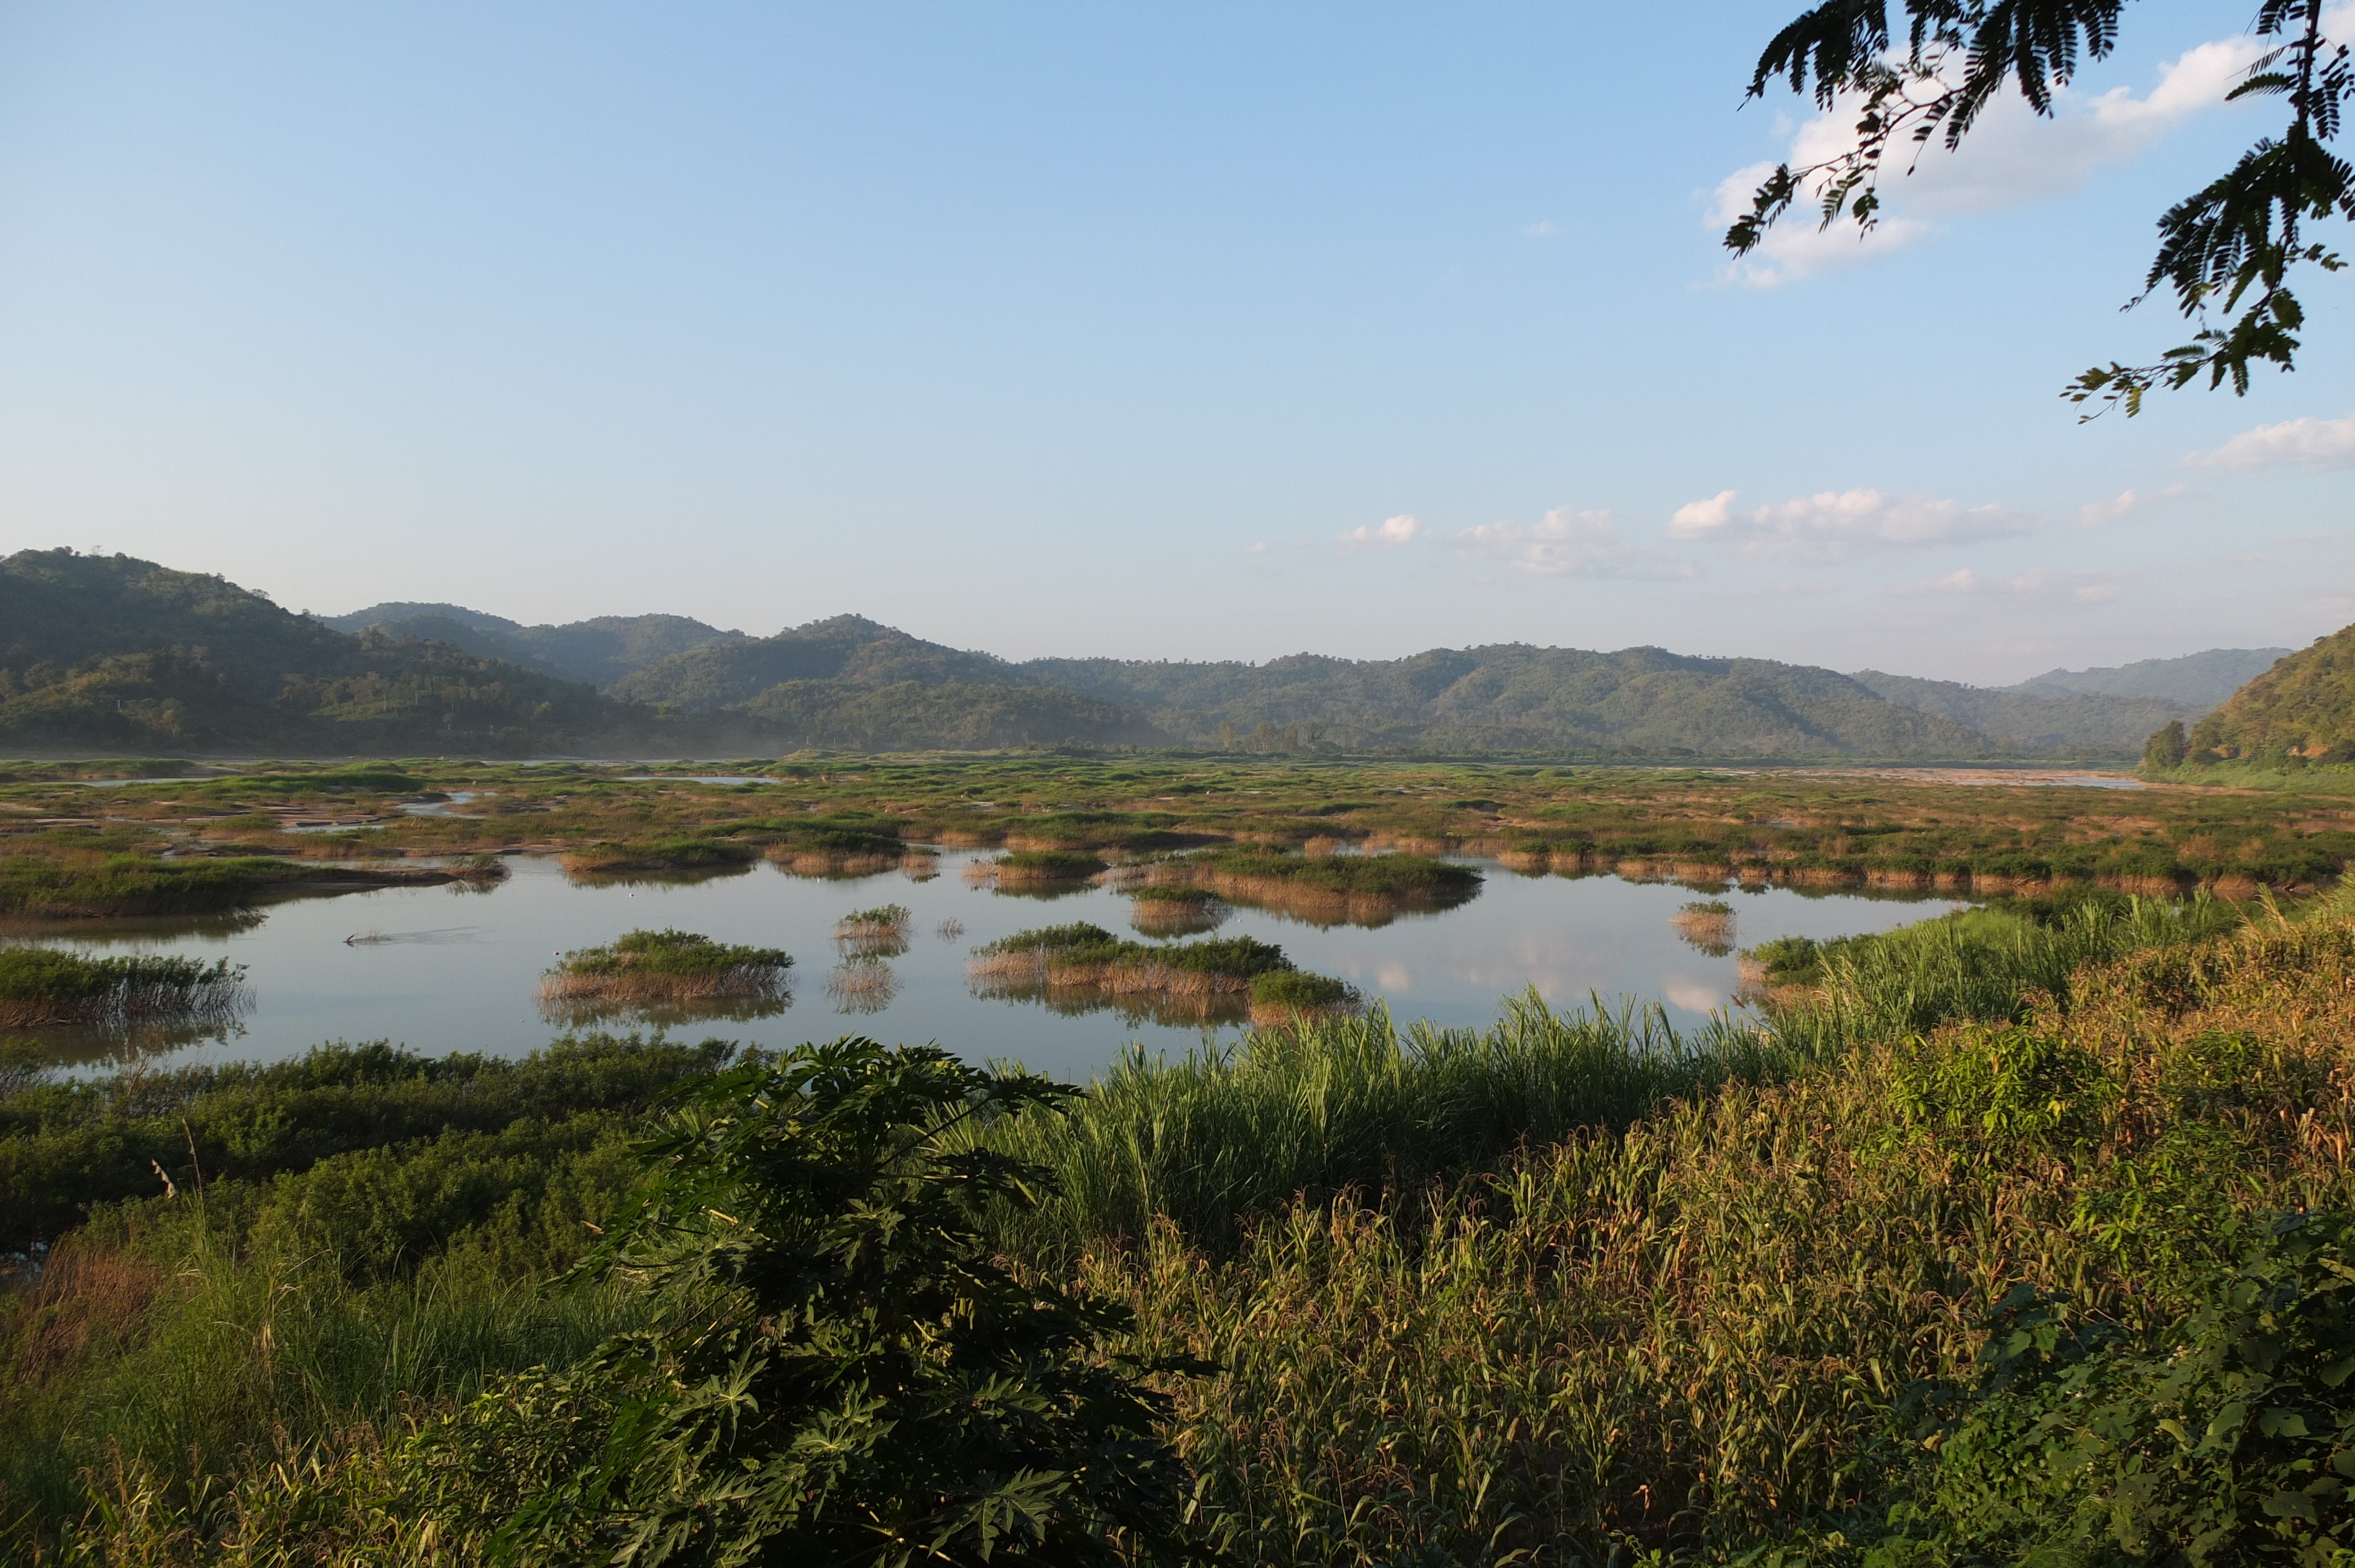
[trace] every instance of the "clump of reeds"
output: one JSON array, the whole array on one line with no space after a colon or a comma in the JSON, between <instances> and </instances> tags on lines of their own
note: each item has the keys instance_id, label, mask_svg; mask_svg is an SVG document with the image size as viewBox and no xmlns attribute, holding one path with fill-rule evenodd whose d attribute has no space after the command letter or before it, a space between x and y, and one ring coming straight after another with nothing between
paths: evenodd
<instances>
[{"instance_id":1,"label":"clump of reeds","mask_svg":"<svg viewBox=\"0 0 2355 1568\"><path fill-rule=\"evenodd\" d=\"M837 1012L846 1014L868 1014L884 1011L898 993L898 980L888 964L874 957L852 957L837 965L828 976L827 992Z\"/></svg>"},{"instance_id":2,"label":"clump of reeds","mask_svg":"<svg viewBox=\"0 0 2355 1568\"><path fill-rule=\"evenodd\" d=\"M941 873L938 854L930 849L911 849L903 855L900 862L899 868L903 875L912 882L924 883L936 879Z\"/></svg>"},{"instance_id":3,"label":"clump of reeds","mask_svg":"<svg viewBox=\"0 0 2355 1568\"><path fill-rule=\"evenodd\" d=\"M1151 998L1165 1009L1179 1003L1204 1013L1246 1006L1256 981L1269 975L1297 972L1281 948L1247 936L1167 945L1148 945L1122 939L1098 927L1084 922L1023 931L977 949L968 962L968 977L976 995L1024 995L1087 993L1100 998Z\"/></svg>"},{"instance_id":4,"label":"clump of reeds","mask_svg":"<svg viewBox=\"0 0 2355 1568\"><path fill-rule=\"evenodd\" d=\"M954 941L962 938L966 929L964 922L953 916L941 919L935 927L935 935L943 941Z\"/></svg>"},{"instance_id":5,"label":"clump of reeds","mask_svg":"<svg viewBox=\"0 0 2355 1568\"><path fill-rule=\"evenodd\" d=\"M789 874L818 880L856 879L881 874L904 864L898 851L886 852L810 849L788 844L771 847L766 853L768 858Z\"/></svg>"},{"instance_id":6,"label":"clump of reeds","mask_svg":"<svg viewBox=\"0 0 2355 1568\"><path fill-rule=\"evenodd\" d=\"M1177 884L1150 884L1129 890L1131 925L1143 935L1161 937L1193 935L1214 930L1231 916L1231 906L1206 888Z\"/></svg>"},{"instance_id":7,"label":"clump of reeds","mask_svg":"<svg viewBox=\"0 0 2355 1568\"><path fill-rule=\"evenodd\" d=\"M0 1027L91 1026L112 1030L135 1025L207 1025L231 1022L250 1005L244 967L221 959L209 964L197 959L148 955L100 959L47 947L0 948Z\"/></svg>"},{"instance_id":8,"label":"clump of reeds","mask_svg":"<svg viewBox=\"0 0 2355 1568\"><path fill-rule=\"evenodd\" d=\"M1150 874L1153 885L1188 885L1218 893L1234 902L1274 909L1304 918L1380 923L1402 909L1450 907L1477 895L1483 879L1477 870L1428 856L1405 853L1305 855L1279 845L1264 843L1184 854L1154 863Z\"/></svg>"},{"instance_id":9,"label":"clump of reeds","mask_svg":"<svg viewBox=\"0 0 2355 1568\"><path fill-rule=\"evenodd\" d=\"M793 957L781 949L721 944L704 935L671 929L629 931L610 945L569 952L541 978L538 994L544 1009L619 1004L671 1004L738 1001L773 1001L787 996Z\"/></svg>"},{"instance_id":10,"label":"clump of reeds","mask_svg":"<svg viewBox=\"0 0 2355 1568\"><path fill-rule=\"evenodd\" d=\"M1295 1026L1316 1020L1353 1015L1362 1010L1362 999L1356 988L1337 979L1296 970L1277 970L1255 976L1250 989L1250 1019L1254 1027L1270 1028Z\"/></svg>"},{"instance_id":11,"label":"clump of reeds","mask_svg":"<svg viewBox=\"0 0 2355 1568\"><path fill-rule=\"evenodd\" d=\"M894 903L854 912L837 922L832 935L837 950L853 957L878 958L896 957L907 951L909 929L913 918L912 911L904 906Z\"/></svg>"},{"instance_id":12,"label":"clump of reeds","mask_svg":"<svg viewBox=\"0 0 2355 1568\"><path fill-rule=\"evenodd\" d=\"M1733 951L1735 938L1735 916L1732 906L1724 900L1688 901L1669 920L1683 940L1711 957L1722 957Z\"/></svg>"},{"instance_id":13,"label":"clump of reeds","mask_svg":"<svg viewBox=\"0 0 2355 1568\"><path fill-rule=\"evenodd\" d=\"M1035 850L1002 854L990 863L989 878L1000 888L1080 882L1107 870L1107 863L1096 854L1082 852Z\"/></svg>"},{"instance_id":14,"label":"clump of reeds","mask_svg":"<svg viewBox=\"0 0 2355 1568\"><path fill-rule=\"evenodd\" d=\"M560 854L559 864L570 875L592 877L643 873L716 872L740 869L758 859L761 852L753 845L727 840L682 836L635 842L602 842Z\"/></svg>"}]
</instances>

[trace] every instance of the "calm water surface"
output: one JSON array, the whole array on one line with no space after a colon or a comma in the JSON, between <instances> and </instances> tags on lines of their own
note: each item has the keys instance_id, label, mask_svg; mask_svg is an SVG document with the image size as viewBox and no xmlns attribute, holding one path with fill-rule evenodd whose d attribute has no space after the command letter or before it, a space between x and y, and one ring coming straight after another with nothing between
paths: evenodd
<instances>
[{"instance_id":1,"label":"calm water surface","mask_svg":"<svg viewBox=\"0 0 2355 1568\"><path fill-rule=\"evenodd\" d=\"M679 927L727 942L783 948L796 957L794 1001L773 1017L687 1022L671 1033L778 1044L865 1032L890 1041L938 1041L972 1059L1015 1058L1044 1071L1085 1078L1132 1040L1178 1054L1200 1042L1202 1027L1152 1022L1107 1011L1070 1016L1035 1002L977 998L968 990L964 962L971 948L1026 927L1082 920L1129 935L1127 899L1090 886L1051 899L1000 894L962 880L961 867L990 852L943 852L937 878L919 883L896 871L848 881L797 878L763 863L744 874L683 885L577 885L549 859L512 857L512 877L486 892L407 887L277 904L244 929L220 920L41 938L87 951L175 953L245 964L254 1003L239 1030L182 1045L175 1062L285 1058L324 1041L388 1039L430 1054L464 1050L521 1055L561 1031L538 1013L534 986L559 952L605 942L635 927ZM1451 911L1401 915L1380 927L1316 926L1278 914L1238 907L1218 934L1247 934L1280 944L1302 969L1339 977L1388 1001L1398 1019L1479 1027L1494 1021L1501 996L1533 985L1550 1003L1581 1005L1591 993L1659 1001L1680 1027L1726 1005L1738 981L1733 959L1696 949L1669 923L1695 891L1605 877L1522 876L1487 864L1480 895ZM1956 906L1774 890L1728 893L1743 947L1785 935L1827 937L1887 929ZM879 1012L848 1011L829 995L834 923L854 910L893 901L913 910L907 951L886 961L894 991ZM59 1056L94 1061L108 1053L105 1041L61 1034L48 1037ZM952 938L939 934L946 919L964 927Z\"/></svg>"}]
</instances>

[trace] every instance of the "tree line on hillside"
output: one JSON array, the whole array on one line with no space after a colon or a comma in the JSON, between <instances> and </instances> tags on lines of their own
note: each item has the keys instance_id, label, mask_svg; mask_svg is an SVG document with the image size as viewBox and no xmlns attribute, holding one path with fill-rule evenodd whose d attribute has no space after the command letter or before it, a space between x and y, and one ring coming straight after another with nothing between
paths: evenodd
<instances>
[{"instance_id":1,"label":"tree line on hillside","mask_svg":"<svg viewBox=\"0 0 2355 1568\"><path fill-rule=\"evenodd\" d=\"M2129 757L2156 725L2198 722L2205 705L2115 691L1992 691L1950 683L1637 648L1608 652L1507 644L1359 662L1303 653L1258 664L1048 658L1018 662L932 643L857 616L839 616L756 639L671 616L613 617L560 627L527 627L452 605L396 603L328 621L294 614L225 580L134 559L28 550L0 563L0 744L22 751L696 755L724 751L984 749L1060 746L1595 757L1983 758Z\"/></svg>"}]
</instances>

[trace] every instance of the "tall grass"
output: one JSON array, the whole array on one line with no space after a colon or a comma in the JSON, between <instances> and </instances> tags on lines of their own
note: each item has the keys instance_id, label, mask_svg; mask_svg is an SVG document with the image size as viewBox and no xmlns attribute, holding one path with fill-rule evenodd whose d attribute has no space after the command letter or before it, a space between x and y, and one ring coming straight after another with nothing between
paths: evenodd
<instances>
[{"instance_id":1,"label":"tall grass","mask_svg":"<svg viewBox=\"0 0 2355 1568\"><path fill-rule=\"evenodd\" d=\"M2239 927L2244 917L2234 906L2201 893L2180 902L2121 897L2099 898L2063 906L2040 919L2005 909L1978 910L1868 937L1833 942L1770 944L1762 956L1781 946L1805 994L1768 1009L1786 1045L1803 1057L1824 1058L1858 1043L1922 1033L1951 1020L2017 1020L2044 996L2066 1001L2076 971L2134 953L2205 940Z\"/></svg>"},{"instance_id":2,"label":"tall grass","mask_svg":"<svg viewBox=\"0 0 2355 1568\"><path fill-rule=\"evenodd\" d=\"M1291 1029L1257 1031L1234 1048L1204 1047L1174 1063L1131 1051L1067 1115L1035 1114L980 1129L975 1138L1050 1169L1060 1191L1055 1202L1009 1223L1007 1244L1038 1259L1063 1258L1095 1242L1142 1237L1164 1221L1189 1242L1221 1255L1233 1251L1248 1224L1298 1198L1318 1203L1340 1192L1412 1193L1435 1178L1491 1168L1518 1146L1550 1142L1582 1128L1621 1125L1671 1097L1772 1071L1777 1058L1769 1035L1727 1020L1679 1035L1657 1007L1557 1013L1532 992L1508 1001L1500 1022L1486 1031L1436 1029L1422 1022L1401 1032L1382 1005L1362 1017L1310 1019Z\"/></svg>"},{"instance_id":3,"label":"tall grass","mask_svg":"<svg viewBox=\"0 0 2355 1568\"><path fill-rule=\"evenodd\" d=\"M0 947L0 1027L80 1024L116 1029L149 1022L218 1023L235 1018L250 1001L244 985L244 968L222 959L209 965L191 958L153 955L93 958L52 948Z\"/></svg>"}]
</instances>

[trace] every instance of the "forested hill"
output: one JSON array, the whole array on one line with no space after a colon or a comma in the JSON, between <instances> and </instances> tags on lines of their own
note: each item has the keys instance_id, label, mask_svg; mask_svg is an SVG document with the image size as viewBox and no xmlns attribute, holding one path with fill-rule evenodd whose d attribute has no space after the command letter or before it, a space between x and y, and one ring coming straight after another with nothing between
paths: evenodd
<instances>
[{"instance_id":1,"label":"forested hill","mask_svg":"<svg viewBox=\"0 0 2355 1568\"><path fill-rule=\"evenodd\" d=\"M1604 652L1511 644L1425 652L1396 661L1354 661L1303 653L1263 663L1041 659L1016 662L926 641L861 617L842 616L789 630L773 638L705 647L644 668L610 688L614 695L689 711L808 714L829 700L879 713L923 699L945 711L942 692L1001 688L1038 702L1073 693L1184 745L1700 756L1981 758L1998 755L2133 755L2154 725L2184 712L2178 707L2103 698L2004 698L2006 726L1997 736L1926 701L1891 700L1864 680L1823 669L1758 660L1694 658L1650 647ZM1925 682L1952 694L1977 689Z\"/></svg>"},{"instance_id":2,"label":"forested hill","mask_svg":"<svg viewBox=\"0 0 2355 1568\"><path fill-rule=\"evenodd\" d=\"M437 641L565 680L604 687L656 661L709 645L748 641L743 632L718 629L687 617L657 614L600 617L562 625L528 625L452 604L392 602L340 616L319 618L327 625L354 634L373 629L391 637Z\"/></svg>"},{"instance_id":3,"label":"forested hill","mask_svg":"<svg viewBox=\"0 0 2355 1568\"><path fill-rule=\"evenodd\" d=\"M442 645L338 631L217 577L176 571L144 560L55 551L25 551L0 561L0 743L16 750L349 753L455 749L508 755L652 740L671 726L602 698L594 690Z\"/></svg>"},{"instance_id":4,"label":"forested hill","mask_svg":"<svg viewBox=\"0 0 2355 1568\"><path fill-rule=\"evenodd\" d=\"M1749 659L1694 657L1647 647L1604 652L1507 643L1372 662L1300 654L1256 664L1048 658L1018 662L933 643L858 616L837 616L757 640L674 616L622 617L535 628L446 603L387 603L331 622L297 615L225 580L128 558L27 551L0 562L0 746L22 751L671 755L767 754L809 747L884 750L996 748L1024 744L1526 753L1597 757L1971 758L2132 756L2153 728L2197 711L2159 699L2087 694L2044 696ZM556 678L550 668L596 675L603 688Z\"/></svg>"},{"instance_id":5,"label":"forested hill","mask_svg":"<svg viewBox=\"0 0 2355 1568\"><path fill-rule=\"evenodd\" d=\"M2282 659L2248 683L2190 729L2189 761L2197 764L2222 761L2281 761L2292 757L2339 764L2355 763L2355 626L2350 626Z\"/></svg>"},{"instance_id":6,"label":"forested hill","mask_svg":"<svg viewBox=\"0 0 2355 1568\"><path fill-rule=\"evenodd\" d=\"M1034 744L1165 744L1166 738L1125 712L1074 693L906 683L869 689L768 683L751 705L673 705L666 712L468 650L458 638L609 629L606 642L573 638L574 657L622 657L664 637L749 641L678 618L623 618L562 628L482 627L474 612L442 605L378 607L379 610L419 611L353 634L221 579L127 557L25 551L0 561L0 747L17 754L416 754L644 756L772 752L812 745L878 749L996 748ZM442 640L413 635L417 628L452 632Z\"/></svg>"},{"instance_id":7,"label":"forested hill","mask_svg":"<svg viewBox=\"0 0 2355 1568\"><path fill-rule=\"evenodd\" d=\"M1546 749L1603 753L1784 756L1982 757L1996 749L1987 737L1948 720L1887 703L1854 680L1831 671L1760 660L1697 658L1650 647L1603 652L1506 644L1459 650L1436 650L1395 661L1353 661L1302 653L1260 664L1035 660L1018 666L1024 677L1136 707L1160 727L1198 741L1305 733L1345 747L1394 747L1444 751Z\"/></svg>"},{"instance_id":8,"label":"forested hill","mask_svg":"<svg viewBox=\"0 0 2355 1568\"><path fill-rule=\"evenodd\" d=\"M2179 657L2145 660L2119 666L2077 670L2056 669L2004 689L2008 692L2058 697L2074 694L2095 694L2162 699L2202 711L2219 705L2292 651L2286 648L2215 649Z\"/></svg>"}]
</instances>

